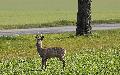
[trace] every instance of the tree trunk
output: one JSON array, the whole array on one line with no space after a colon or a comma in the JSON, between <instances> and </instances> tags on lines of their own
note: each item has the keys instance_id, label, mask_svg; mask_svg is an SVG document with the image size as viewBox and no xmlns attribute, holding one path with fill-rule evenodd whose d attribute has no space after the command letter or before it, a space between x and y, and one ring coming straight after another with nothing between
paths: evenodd
<instances>
[{"instance_id":1,"label":"tree trunk","mask_svg":"<svg viewBox=\"0 0 120 75\"><path fill-rule=\"evenodd\" d=\"M91 0L78 0L78 8L77 19L77 23L76 27L77 25L76 31L76 35L81 35L79 36L83 35L86 35L91 34L91 28L92 30L91 23Z\"/></svg>"}]
</instances>

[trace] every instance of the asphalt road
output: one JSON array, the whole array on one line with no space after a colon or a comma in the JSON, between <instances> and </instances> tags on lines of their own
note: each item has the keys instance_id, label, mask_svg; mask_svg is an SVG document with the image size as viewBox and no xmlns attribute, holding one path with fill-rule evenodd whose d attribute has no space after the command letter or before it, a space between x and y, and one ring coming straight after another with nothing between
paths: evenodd
<instances>
[{"instance_id":1,"label":"asphalt road","mask_svg":"<svg viewBox=\"0 0 120 75\"><path fill-rule=\"evenodd\" d=\"M2 35L9 36L17 35L26 34L42 34L53 33L57 33L70 32L76 31L76 26L65 26L61 27L54 27L42 28L38 28L24 29L18 29L4 30L0 30L0 36L4 36ZM96 30L105 30L116 29L120 29L120 24L94 24L96 25L92 25L92 29L93 31Z\"/></svg>"}]
</instances>

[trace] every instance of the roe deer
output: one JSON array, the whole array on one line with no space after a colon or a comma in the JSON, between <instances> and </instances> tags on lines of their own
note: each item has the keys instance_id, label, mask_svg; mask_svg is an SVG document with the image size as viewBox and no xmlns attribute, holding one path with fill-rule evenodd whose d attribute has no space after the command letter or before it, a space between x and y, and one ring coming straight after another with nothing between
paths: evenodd
<instances>
[{"instance_id":1,"label":"roe deer","mask_svg":"<svg viewBox=\"0 0 120 75\"><path fill-rule=\"evenodd\" d=\"M47 48L46 49L42 48L42 41L44 37L45 36L40 36L36 35L36 37L35 37L37 42L36 43L37 50L39 54L42 59L42 64L41 68L42 70L44 65L46 70L46 65L47 59L55 57L59 58L61 62L62 60L63 64L63 70L65 66L64 56L65 54L65 49L59 47Z\"/></svg>"}]
</instances>

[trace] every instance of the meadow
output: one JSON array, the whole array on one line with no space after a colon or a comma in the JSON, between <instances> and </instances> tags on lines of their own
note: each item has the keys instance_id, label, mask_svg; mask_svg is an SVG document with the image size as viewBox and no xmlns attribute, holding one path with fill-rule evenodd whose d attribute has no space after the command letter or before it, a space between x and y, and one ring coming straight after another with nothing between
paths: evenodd
<instances>
[{"instance_id":1,"label":"meadow","mask_svg":"<svg viewBox=\"0 0 120 75\"><path fill-rule=\"evenodd\" d=\"M62 47L67 50L66 57L65 55L66 66L64 72L62 69L62 63L55 58L56 59L51 59L47 61L48 66L46 70L41 70L41 59L38 54L35 45L36 41L35 39L35 35L26 35L6 36L1 36L0 39L0 74L3 75L47 75L119 75L120 73L120 40L120 31L119 29L117 30L97 31L92 34L93 35L87 36L82 36L76 37L74 32L70 33L52 34L44 34L45 38L43 42L43 46L44 48L56 46L58 47Z\"/></svg>"},{"instance_id":2,"label":"meadow","mask_svg":"<svg viewBox=\"0 0 120 75\"><path fill-rule=\"evenodd\" d=\"M33 28L42 27L60 26L67 25L75 25L76 20L77 6L77 0L51 0L53 1L47 0L2 0L0 3L0 29L5 29L22 28L30 28L35 27ZM93 0L92 3L92 19L93 23L120 23L120 4L120 0Z\"/></svg>"}]
</instances>

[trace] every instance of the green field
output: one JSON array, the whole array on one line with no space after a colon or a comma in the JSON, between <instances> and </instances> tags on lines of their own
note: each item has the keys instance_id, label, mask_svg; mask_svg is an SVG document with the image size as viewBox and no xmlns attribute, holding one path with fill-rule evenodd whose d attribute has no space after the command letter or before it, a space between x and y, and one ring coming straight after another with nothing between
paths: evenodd
<instances>
[{"instance_id":1,"label":"green field","mask_svg":"<svg viewBox=\"0 0 120 75\"><path fill-rule=\"evenodd\" d=\"M38 55L35 45L36 41L34 37L36 36L34 35L27 35L5 36L1 36L0 39L0 75L27 75L25 74L32 75L84 75L119 75L120 73L120 30L109 30L105 31L97 31L92 34L93 35L88 36L84 36L76 37L74 33L51 34L44 34L45 38L43 42L43 48L56 46L65 48L67 51L66 57L65 55L66 66L64 72L62 69L62 63L58 61L55 59L48 60L48 66L46 70L44 71L41 70L41 59ZM51 0L53 1L47 0L3 0L1 1L0 2L0 29L22 28L40 27L55 26L67 25L71 25L75 24L76 20L77 6L77 0ZM120 0L93 0L92 5L92 19L93 23L120 23Z\"/></svg>"},{"instance_id":2,"label":"green field","mask_svg":"<svg viewBox=\"0 0 120 75\"><path fill-rule=\"evenodd\" d=\"M55 26L62 25L64 23L64 25L68 24L71 25L75 24L76 20L77 6L77 0L51 0L53 1L47 0L4 0L0 1L0 29L18 28L23 28L38 27L51 26ZM92 20L96 23L109 23L113 22L118 23L120 22L120 4L120 0L93 0L92 5ZM65 21L65 22L60 23L62 22L60 21ZM46 24L43 24L44 23Z\"/></svg>"},{"instance_id":3,"label":"green field","mask_svg":"<svg viewBox=\"0 0 120 75\"><path fill-rule=\"evenodd\" d=\"M76 75L119 75L120 73L120 30L110 30L106 31L97 31L92 34L93 35L87 36L82 36L78 37L74 36L76 34L74 33L53 34L44 34L45 38L43 42L43 48L56 46L58 47L62 47L66 49L66 57L65 55L66 66L64 72L62 69L62 63L58 61L56 60L58 59L52 59L48 60L48 66L46 70L45 71L41 71L41 58L39 58L35 45L36 41L35 39L35 35L30 35L10 36L8 37L4 36L0 37L0 74L3 75L27 75L25 74L32 75Z\"/></svg>"}]
</instances>

